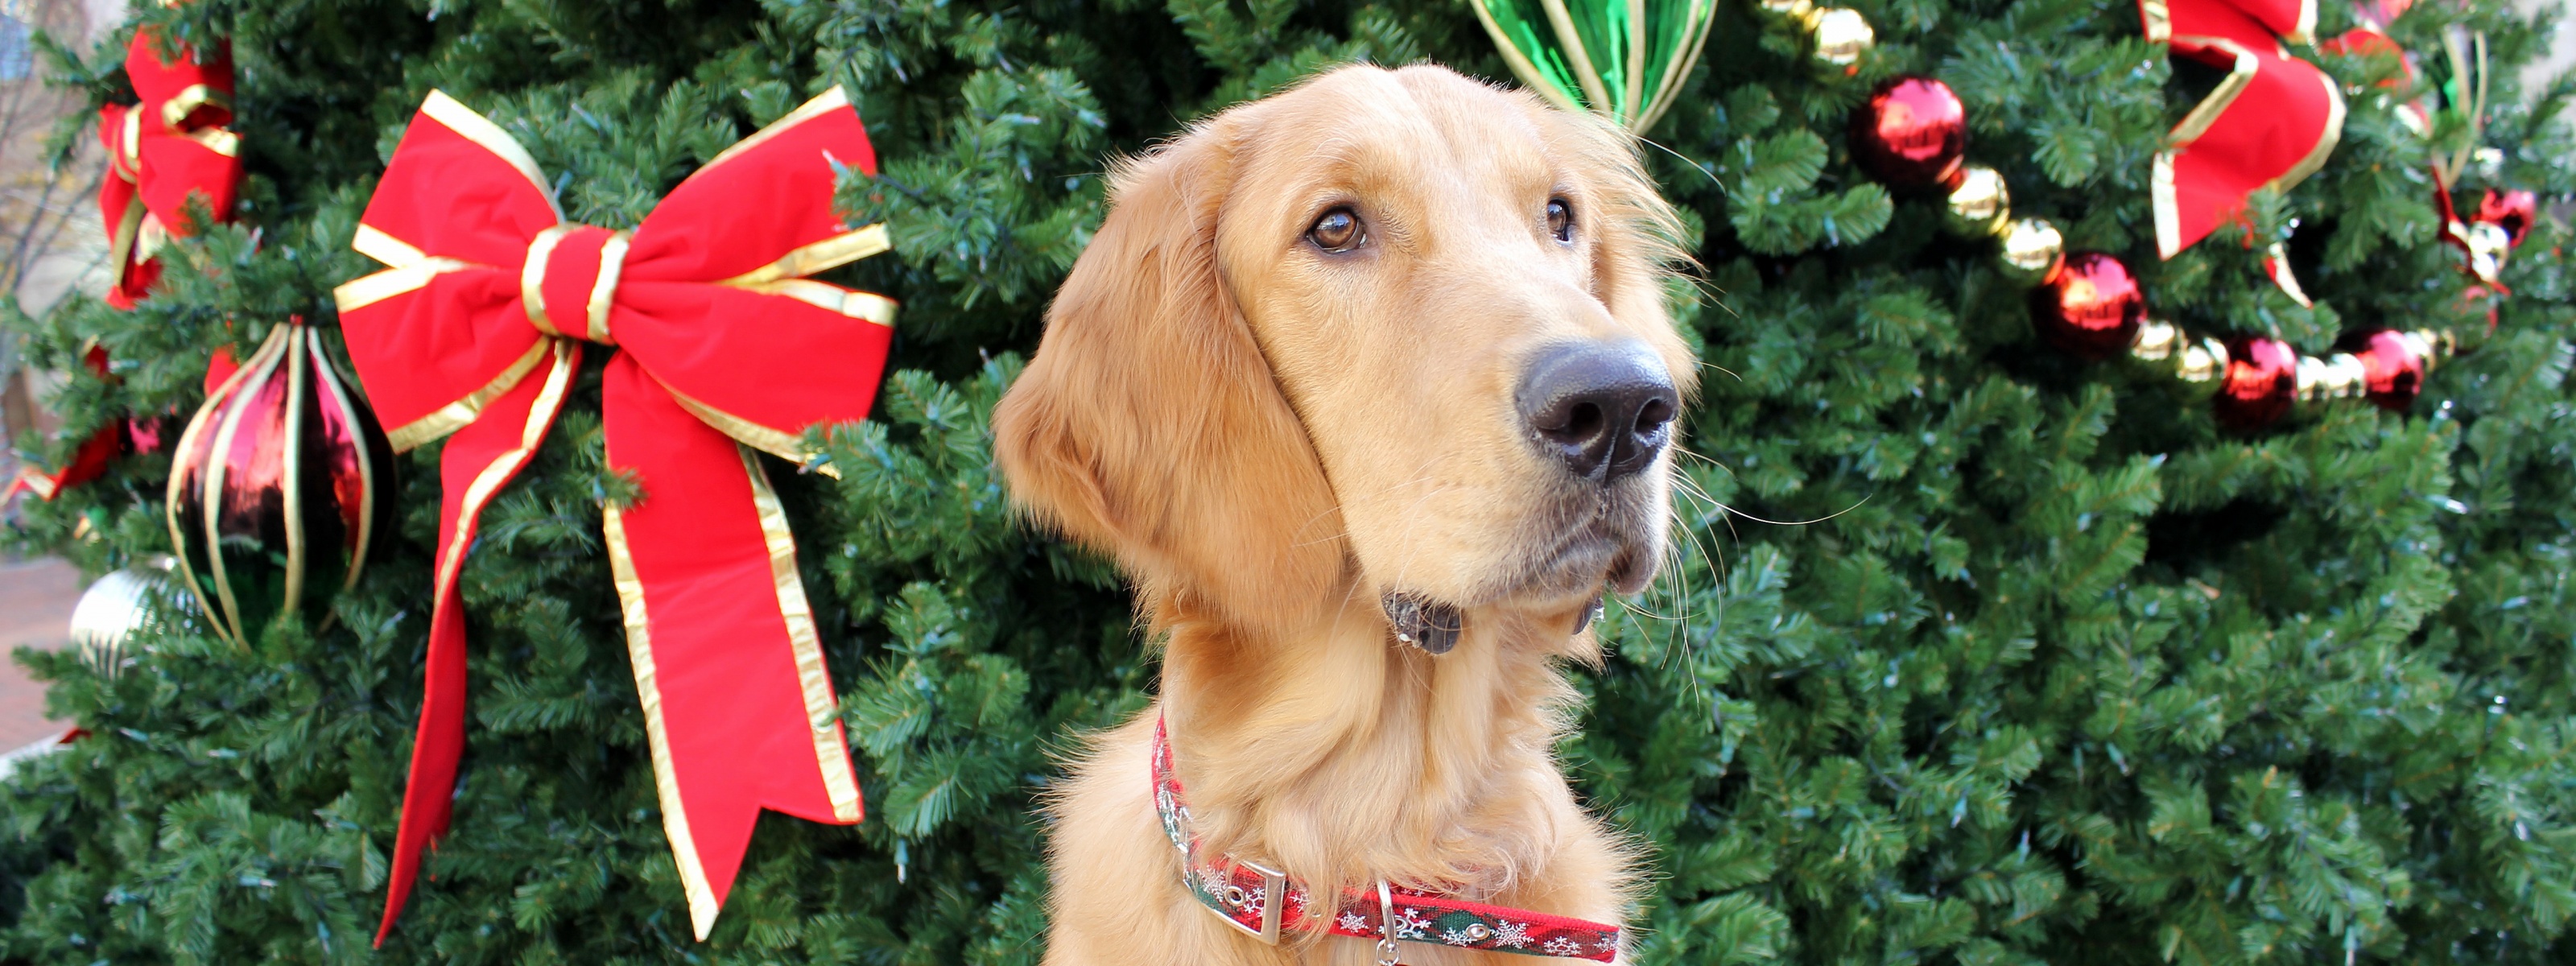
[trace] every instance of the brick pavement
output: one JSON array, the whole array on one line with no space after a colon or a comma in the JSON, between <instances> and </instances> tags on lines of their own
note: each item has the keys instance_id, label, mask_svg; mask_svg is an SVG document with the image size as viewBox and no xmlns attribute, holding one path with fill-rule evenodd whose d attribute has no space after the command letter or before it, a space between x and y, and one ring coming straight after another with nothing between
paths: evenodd
<instances>
[{"instance_id":1,"label":"brick pavement","mask_svg":"<svg viewBox=\"0 0 2576 966\"><path fill-rule=\"evenodd\" d=\"M42 558L33 560L0 559L0 752L9 751L59 732L67 723L48 720L44 713L44 684L29 678L26 668L5 657L21 645L53 650L66 645L69 619L85 581L77 569L58 559Z\"/></svg>"}]
</instances>

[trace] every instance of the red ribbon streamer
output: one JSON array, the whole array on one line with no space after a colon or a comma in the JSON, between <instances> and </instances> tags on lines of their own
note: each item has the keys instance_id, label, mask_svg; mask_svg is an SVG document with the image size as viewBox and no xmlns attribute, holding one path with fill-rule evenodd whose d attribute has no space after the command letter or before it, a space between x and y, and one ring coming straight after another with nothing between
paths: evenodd
<instances>
[{"instance_id":1,"label":"red ribbon streamer","mask_svg":"<svg viewBox=\"0 0 2576 966\"><path fill-rule=\"evenodd\" d=\"M2322 166L2340 137L2345 107L2331 77L2312 65L2291 57L2281 41L2307 43L2317 15L2314 0L2139 0L2148 41L2169 43L2172 53L2228 70L2230 75L2170 132L2172 147L2155 157L2152 190L2160 254L2169 259L2226 223L2240 219L2248 196L2260 188L2287 189Z\"/></svg>"},{"instance_id":2,"label":"red ribbon streamer","mask_svg":"<svg viewBox=\"0 0 2576 966\"><path fill-rule=\"evenodd\" d=\"M811 424L859 420L868 414L891 338L894 302L803 277L886 250L883 226L848 229L830 213L838 171L876 172L873 152L860 120L837 87L721 154L684 181L631 233L565 223L534 159L499 126L435 91L406 131L363 218L352 247L391 267L336 290L350 353L398 451L442 438L443 499L426 687L379 944L401 911L425 847L446 830L464 731L465 627L457 581L481 511L532 455L559 411L587 341L619 348L602 375L607 462L641 482L639 502L604 508L604 526L668 832L698 938L703 940L729 890L761 808L840 825L861 820L861 800L784 516L752 449L806 462L799 434Z\"/></svg>"},{"instance_id":3,"label":"red ribbon streamer","mask_svg":"<svg viewBox=\"0 0 2576 966\"><path fill-rule=\"evenodd\" d=\"M241 174L237 137L228 129L234 82L228 43L219 42L207 62L197 63L190 48L181 44L176 61L164 61L154 52L153 31L142 28L129 42L126 70L141 102L134 106L107 105L101 109L100 135L108 156L108 168L100 183L99 202L117 275L104 300L118 309L132 309L158 277L160 265L151 255L171 235L185 234L183 207L191 194L202 194L215 220L230 221ZM64 491L99 477L128 447L128 439L151 431L128 420L116 420L96 431L61 469L50 472L23 466L0 497L1 502L23 489L49 501ZM105 350L92 346L84 361L99 376L111 379Z\"/></svg>"},{"instance_id":4,"label":"red ribbon streamer","mask_svg":"<svg viewBox=\"0 0 2576 966\"><path fill-rule=\"evenodd\" d=\"M5 490L0 490L0 503L4 503L22 489L46 501L51 501L67 488L87 482L103 474L110 462L126 451L128 443L127 421L120 418L101 428L85 440L62 469L49 473L32 466L22 466ZM102 379L112 379L108 355L103 347L92 346L84 353L83 364Z\"/></svg>"}]
</instances>

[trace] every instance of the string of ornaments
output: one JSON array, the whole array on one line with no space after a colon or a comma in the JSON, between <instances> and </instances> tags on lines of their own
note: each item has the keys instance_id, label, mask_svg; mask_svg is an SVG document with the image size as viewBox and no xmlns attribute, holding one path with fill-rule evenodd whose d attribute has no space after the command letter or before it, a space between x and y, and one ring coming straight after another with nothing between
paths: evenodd
<instances>
[{"instance_id":1,"label":"string of ornaments","mask_svg":"<svg viewBox=\"0 0 2576 966\"><path fill-rule=\"evenodd\" d=\"M2457 349L2450 331L2369 326L2346 331L2324 355L2309 355L2270 335L2196 333L2149 316L2144 291L2131 267L2109 252L2067 251L2062 233L2044 217L2013 217L2006 179L1991 167L1967 163L1967 111L1955 92L1937 78L1901 76L1880 84L1850 119L1853 160L1899 194L1940 197L1948 230L1965 238L1997 240L2001 273L2030 289L2032 324L2043 342L2080 360L2099 361L2124 356L2172 375L2192 398L2207 398L2221 424L2245 432L2271 426L2301 404L2356 398L2398 413L2409 409L2430 369ZM2322 166L2339 138L2346 107L2332 77L2289 53L2288 43L2312 43L2314 0L2141 0L2142 32L2172 53L2229 71L2228 77L2169 133L2151 176L2159 252L2167 260L2221 228L2242 227L2247 248L2256 244L2242 212L2253 191L2288 189ZM1706 35L1714 7L1705 3L1647 9L1643 16L1614 3L1556 0L1473 0L1479 18L1521 80L1563 108L1595 110L1642 134L1669 105ZM2463 250L2473 299L2506 292L2496 273L2534 221L2531 193L2488 191L2474 215L2459 218L2450 196L2474 144L2436 152L2433 167L2447 242ZM1876 33L1858 11L1801 0L1757 0L1758 7L1809 32L1815 58L1855 74ZM2452 67L2437 109L2409 105L2428 136L2435 110L2462 111L2473 143L2485 110L2484 39L2456 29L2446 48ZM2400 51L2383 30L2412 0L2373 0L2361 8L2364 26L2319 47L2324 50ZM2281 239L2265 244L2261 268L2289 299L2308 306Z\"/></svg>"},{"instance_id":2,"label":"string of ornaments","mask_svg":"<svg viewBox=\"0 0 2576 966\"><path fill-rule=\"evenodd\" d=\"M1958 94L1933 77L1899 77L1884 83L1852 115L1852 157L1890 188L1909 193L1941 193L1953 233L2001 239L2003 275L2030 284L2031 327L2049 347L2091 362L2124 355L2178 378L2189 397L2206 397L2220 423L2236 430L2267 428L2301 403L2360 398L2394 413L2409 410L2431 368L2459 346L2451 332L2362 327L2344 333L2325 355L2308 355L2268 335L2207 335L2147 316L2146 293L2128 264L2106 252L2065 252L2059 230L2044 219L2012 219L2003 175L1965 161L1969 121ZM2148 37L2171 41L2177 54L2216 54L2249 80L2227 103L2202 103L2172 134L2172 146L2156 158L2156 215L2165 259L2236 219L2253 188L2286 188L2321 165L2342 125L2342 100L2325 74L2282 53L2280 45L2177 32L2177 24L2217 34L2273 30L2253 13L2279 14L2296 6L2176 0L2168 5L2142 5ZM2474 223L2450 217L2450 182L2436 171L2451 238L2471 256L2462 268L2501 292L2495 270L2532 225L2530 193L2489 192ZM2290 299L2309 305L2277 241L2264 254L2264 269ZM2248 94L2264 83L2317 94L2306 105L2271 103ZM2273 157L2227 155L2248 143ZM2190 181L2194 163L2222 174Z\"/></svg>"},{"instance_id":3,"label":"string of ornaments","mask_svg":"<svg viewBox=\"0 0 2576 966\"><path fill-rule=\"evenodd\" d=\"M2008 188L1994 169L1964 163L1967 137L1964 105L1947 85L1933 78L1901 77L1882 85L1853 115L1851 150L1857 162L1897 191L1941 193L1948 207L1947 227L1963 236L1999 236L2003 274L2033 287L2029 302L2035 331L2052 348L2091 362L2125 355L2169 371L2187 387L2210 397L2217 417L2229 427L2250 430L2269 425L2288 413L2295 402L2361 398L2398 412L2411 405L2432 362L2451 347L2447 335L2373 328L2349 332L2326 357L2302 355L2283 341L2265 336L2218 337L2187 332L2166 321L2148 318L2144 291L2130 266L2111 253L2066 250L2060 232L2043 218L2011 219Z\"/></svg>"},{"instance_id":4,"label":"string of ornaments","mask_svg":"<svg viewBox=\"0 0 2576 966\"><path fill-rule=\"evenodd\" d=\"M2178 378L2189 396L2208 398L2220 423L2243 432L2271 426L2300 404L2359 398L2394 413L2410 409L2432 367L2457 349L2451 331L2366 326L2346 331L2324 355L2309 355L2272 336L2197 334L2148 315L2144 291L2129 266L2111 253L2065 250L2061 233L2044 218L2011 218L2008 187L1994 169L1966 163L1967 127L1964 103L1940 80L1908 75L1881 84L1851 118L1851 150L1854 160L1893 190L1944 197L1948 229L1968 237L1998 236L2003 274L2033 287L2029 301L2034 330L2052 348L2090 362L2126 356ZM2330 80L2311 66L2285 57L2277 41L2263 45L2271 60L2248 53L2257 45L2176 32L2175 26L2237 34L2274 29L2245 9L2277 15L2297 5L2175 0L2168 5L2142 4L2149 37L2171 41L2177 54L2215 52L2243 75L2321 94L2304 105L2265 102L2241 92L2225 103L2204 103L2183 121L2156 162L2159 245L2167 258L2233 220L2252 190L2286 188L2319 167L2339 131L2343 108ZM2469 256L2462 269L2500 293L2496 272L2533 223L2531 193L2488 191L2472 221L2456 218L2449 200L2459 164L2436 160L2436 180L2449 239ZM2264 268L2286 296L2309 305L2276 241L2263 258ZM2227 174L2195 183L2176 174L2197 161ZM2223 150L2255 141L2275 157L2231 158ZM1802 0L1766 0L1766 6L1794 16ZM2286 79L2262 77L2265 71L2307 75ZM2385 39L2376 26L2354 31ZM2468 114L2483 110L2482 89ZM2241 117L2253 130L2230 127Z\"/></svg>"}]
</instances>

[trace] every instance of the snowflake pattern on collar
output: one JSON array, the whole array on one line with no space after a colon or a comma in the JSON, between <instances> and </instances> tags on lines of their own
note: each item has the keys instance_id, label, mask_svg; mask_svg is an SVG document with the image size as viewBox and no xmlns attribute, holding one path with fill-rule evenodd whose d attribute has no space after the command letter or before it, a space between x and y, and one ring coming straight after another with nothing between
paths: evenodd
<instances>
[{"instance_id":1,"label":"snowflake pattern on collar","mask_svg":"<svg viewBox=\"0 0 2576 966\"><path fill-rule=\"evenodd\" d=\"M1392 887L1395 939L1460 948L1610 962L1619 951L1619 926L1468 901L1414 888ZM1198 856L1163 720L1158 719L1150 754L1155 803L1163 828L1183 860L1183 882L1202 905L1251 935L1263 936L1265 925L1275 926L1275 934L1314 928L1315 901L1297 880L1228 858L1208 859ZM1374 890L1357 890L1344 894L1323 925L1334 935L1374 940L1384 935L1385 913Z\"/></svg>"}]
</instances>

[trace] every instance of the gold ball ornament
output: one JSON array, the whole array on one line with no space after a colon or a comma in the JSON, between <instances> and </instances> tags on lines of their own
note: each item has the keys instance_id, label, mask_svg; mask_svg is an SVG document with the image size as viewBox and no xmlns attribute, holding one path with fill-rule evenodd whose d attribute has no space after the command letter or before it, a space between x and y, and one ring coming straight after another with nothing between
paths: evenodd
<instances>
[{"instance_id":1,"label":"gold ball ornament","mask_svg":"<svg viewBox=\"0 0 2576 966\"><path fill-rule=\"evenodd\" d=\"M1816 58L1840 66L1853 66L1874 44L1874 31L1860 12L1849 8L1814 9L1806 18L1814 36Z\"/></svg>"},{"instance_id":2,"label":"gold ball ornament","mask_svg":"<svg viewBox=\"0 0 2576 966\"><path fill-rule=\"evenodd\" d=\"M2175 368L2178 358L2188 339L2179 328L2168 322L2150 317L2142 321L2133 338L2129 351L2130 358L2168 372Z\"/></svg>"},{"instance_id":3,"label":"gold ball ornament","mask_svg":"<svg viewBox=\"0 0 2576 966\"><path fill-rule=\"evenodd\" d=\"M2043 219L2026 218L2012 222L2002 234L2002 261L2005 274L2020 284L2034 286L2044 283L2063 265L2064 239L2053 225Z\"/></svg>"},{"instance_id":4,"label":"gold ball ornament","mask_svg":"<svg viewBox=\"0 0 2576 966\"><path fill-rule=\"evenodd\" d=\"M2464 227L2455 225L2454 230L2464 233L2469 269L2474 276L2482 281L2493 283L2499 278L2503 262L2513 246L2513 238L2506 228L2493 222L2480 221L2468 223Z\"/></svg>"},{"instance_id":5,"label":"gold ball ornament","mask_svg":"<svg viewBox=\"0 0 2576 966\"><path fill-rule=\"evenodd\" d=\"M1971 165L1962 170L1960 184L1947 197L1948 215L1946 226L1954 232L1971 238L1991 236L2002 232L2010 219L2009 194L2006 184L1998 172L1988 167Z\"/></svg>"},{"instance_id":6,"label":"gold ball ornament","mask_svg":"<svg viewBox=\"0 0 2576 966\"><path fill-rule=\"evenodd\" d=\"M1812 0L1759 0L1759 7L1769 13L1805 23L1815 9Z\"/></svg>"},{"instance_id":7,"label":"gold ball ornament","mask_svg":"<svg viewBox=\"0 0 2576 966\"><path fill-rule=\"evenodd\" d=\"M2361 397L2364 393L2368 373L2362 361L2354 354L2338 352L2324 357L2300 356L2297 363L2297 397L2303 405Z\"/></svg>"},{"instance_id":8,"label":"gold ball ornament","mask_svg":"<svg viewBox=\"0 0 2576 966\"><path fill-rule=\"evenodd\" d=\"M2226 345L2215 338L2203 337L2193 340L2186 335L2176 358L2175 374L2186 397L2205 398L2215 393L2223 382L2231 361Z\"/></svg>"}]
</instances>

